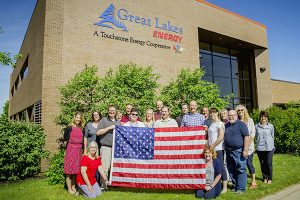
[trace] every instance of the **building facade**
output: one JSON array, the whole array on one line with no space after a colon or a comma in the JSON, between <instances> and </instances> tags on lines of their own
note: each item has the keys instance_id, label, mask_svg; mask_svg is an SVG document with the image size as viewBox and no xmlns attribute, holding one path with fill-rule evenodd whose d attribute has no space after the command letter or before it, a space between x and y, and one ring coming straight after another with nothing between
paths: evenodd
<instances>
[{"instance_id":1,"label":"building facade","mask_svg":"<svg viewBox=\"0 0 300 200\"><path fill-rule=\"evenodd\" d=\"M206 71L204 79L220 85L222 95L228 95L233 93L235 97L231 99L229 107L244 103L248 108L267 108L273 104L273 94L275 82L270 79L269 51L268 51L266 26L201 0L180 0L164 1L128 0L124 1L110 0L91 0L87 1L73 0L38 0L19 53L24 56L17 63L10 80L10 107L9 114L11 119L22 120L27 120L42 124L47 135L46 140L46 149L53 151L57 150L57 139L60 135L61 127L55 126L54 119L59 113L58 101L60 97L58 87L64 84L85 68L85 65L98 65L99 76L103 76L109 67L116 68L121 64L132 62L145 66L152 65L155 73L162 75L159 81L163 85L176 77L183 67L194 69L201 67Z\"/></svg>"}]
</instances>

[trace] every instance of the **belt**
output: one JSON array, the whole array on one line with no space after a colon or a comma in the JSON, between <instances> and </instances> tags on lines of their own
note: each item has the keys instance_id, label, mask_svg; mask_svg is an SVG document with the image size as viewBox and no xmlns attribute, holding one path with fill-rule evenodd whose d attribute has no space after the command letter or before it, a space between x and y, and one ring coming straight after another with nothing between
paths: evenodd
<instances>
[{"instance_id":1,"label":"belt","mask_svg":"<svg viewBox=\"0 0 300 200\"><path fill-rule=\"evenodd\" d=\"M104 145L101 144L101 146L109 147L112 148L112 146Z\"/></svg>"},{"instance_id":2,"label":"belt","mask_svg":"<svg viewBox=\"0 0 300 200\"><path fill-rule=\"evenodd\" d=\"M225 150L228 151L233 151L238 150L243 148L241 147L237 148L233 148L225 147Z\"/></svg>"}]
</instances>

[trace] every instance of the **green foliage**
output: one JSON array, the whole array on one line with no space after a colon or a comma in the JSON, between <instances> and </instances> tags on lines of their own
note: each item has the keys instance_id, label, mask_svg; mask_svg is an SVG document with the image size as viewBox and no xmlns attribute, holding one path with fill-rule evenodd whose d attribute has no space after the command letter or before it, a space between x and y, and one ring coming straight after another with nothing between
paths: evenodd
<instances>
[{"instance_id":1,"label":"green foliage","mask_svg":"<svg viewBox=\"0 0 300 200\"><path fill-rule=\"evenodd\" d=\"M63 168L64 170L64 162L65 150L60 150L58 153L54 154L50 162L50 166L47 172L46 173L48 183L52 185L59 184L64 184L65 182L65 178Z\"/></svg>"},{"instance_id":2,"label":"green foliage","mask_svg":"<svg viewBox=\"0 0 300 200\"><path fill-rule=\"evenodd\" d=\"M10 53L4 52L0 52L0 64L10 66L12 66L12 68L15 68L15 64L18 59L22 58L22 55L20 54L14 55L16 56L11 57Z\"/></svg>"},{"instance_id":3,"label":"green foliage","mask_svg":"<svg viewBox=\"0 0 300 200\"><path fill-rule=\"evenodd\" d=\"M9 102L10 101L6 101L3 107L3 112L0 116L0 121L4 120L8 120L9 117L8 116Z\"/></svg>"},{"instance_id":4,"label":"green foliage","mask_svg":"<svg viewBox=\"0 0 300 200\"><path fill-rule=\"evenodd\" d=\"M0 147L0 181L12 180L16 180L21 179L32 176L40 172L41 160L42 158L46 158L48 156L48 152L43 149L45 144L45 135L43 130L41 126L26 122L17 122L5 120L1 120L0 125Z\"/></svg>"},{"instance_id":5,"label":"green foliage","mask_svg":"<svg viewBox=\"0 0 300 200\"><path fill-rule=\"evenodd\" d=\"M263 197L273 194L273 195L288 187L300 183L300 178L299 174L300 168L300 160L298 156L291 156L284 154L276 154L273 158L273 182L271 185L263 183L258 158L256 154L254 155L253 163L256 170L257 184L257 189L253 190L247 189L243 195L237 195L233 192L229 192L222 194L216 199L221 200L250 200L263 199ZM49 185L45 179L28 179L26 180L9 184L0 184L0 200L36 200L47 199L52 200L56 199L71 200L77 199L86 200L85 196L75 197L67 192L62 185ZM101 197L95 199L124 200L196 200L194 193L194 190L173 190L151 189L131 188L113 187L109 187L109 190L103 193ZM247 180L247 188L250 187L251 180L250 175ZM277 194L273 199L280 199ZM290 197L294 194L293 192Z\"/></svg>"},{"instance_id":6,"label":"green foliage","mask_svg":"<svg viewBox=\"0 0 300 200\"><path fill-rule=\"evenodd\" d=\"M120 65L118 71L114 72L111 68L106 74L105 77L101 78L96 75L97 70L97 66L86 67L86 69L79 73L65 85L60 88L61 97L60 102L61 113L56 119L57 124L65 126L69 124L75 112L80 111L84 113L87 118L91 116L90 113L94 110L100 110L102 114L106 113L109 105L114 105L121 109L125 107L126 103L131 103L138 106L138 108L142 111L146 110L149 106L152 107L155 99L155 91L159 86L157 82L158 76L152 73L152 67L140 67L131 63L132 64ZM85 120L90 120L89 118Z\"/></svg>"},{"instance_id":7,"label":"green foliage","mask_svg":"<svg viewBox=\"0 0 300 200\"><path fill-rule=\"evenodd\" d=\"M274 106L267 109L269 116L269 122L274 125L275 133L275 140L274 138L275 143L276 153L289 153L293 154L300 155L300 117L299 119L300 111L300 107L295 106L295 104L287 104L284 109L280 107ZM257 122L259 121L259 110L255 110L252 115L254 120Z\"/></svg>"},{"instance_id":8,"label":"green foliage","mask_svg":"<svg viewBox=\"0 0 300 200\"><path fill-rule=\"evenodd\" d=\"M22 55L20 54L18 54L12 57L10 54L11 53L4 52L0 52L0 64L2 65L13 66L11 67L15 68L15 64L18 59L22 58ZM3 32L2 28L0 26L0 34L4 33Z\"/></svg>"},{"instance_id":9,"label":"green foliage","mask_svg":"<svg viewBox=\"0 0 300 200\"><path fill-rule=\"evenodd\" d=\"M98 103L100 98L99 93L100 78L96 75L97 69L96 65L95 66L87 67L81 72L75 75L75 77L69 81L66 85L63 86L59 89L61 94L60 105L61 110L60 114L56 119L56 123L60 125L67 126L71 121L76 111L80 111L84 113L89 113L84 116L90 116L89 114L92 110L96 108L96 104Z\"/></svg>"},{"instance_id":10,"label":"green foliage","mask_svg":"<svg viewBox=\"0 0 300 200\"><path fill-rule=\"evenodd\" d=\"M209 107L214 107L219 109L224 108L228 105L228 98L224 99L220 97L220 93L219 88L216 84L209 82L201 80L204 74L204 71L200 69L197 69L193 71L189 69L182 69L176 80L171 82L162 89L160 98L164 103L170 107L174 116L180 115L181 104L188 103L192 100L196 100L199 108L206 106Z\"/></svg>"},{"instance_id":11,"label":"green foliage","mask_svg":"<svg viewBox=\"0 0 300 200\"><path fill-rule=\"evenodd\" d=\"M144 67L138 66L135 64L131 63L129 64L120 65L118 70L115 72L111 69L106 73L105 77L101 79L100 92L100 99L102 99L102 102L98 104L101 111L105 113L109 105L116 105L120 109L124 109L127 103L131 103L140 110L140 114L143 115L145 110L153 107L156 95L156 91L160 85L156 82L159 76L153 73L152 67Z\"/></svg>"}]
</instances>

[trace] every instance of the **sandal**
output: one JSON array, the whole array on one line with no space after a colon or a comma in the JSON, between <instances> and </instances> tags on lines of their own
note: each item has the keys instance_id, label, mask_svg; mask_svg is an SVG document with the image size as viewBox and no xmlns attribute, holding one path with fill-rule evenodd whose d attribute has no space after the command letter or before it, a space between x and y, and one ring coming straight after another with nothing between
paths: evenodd
<instances>
[{"instance_id":1,"label":"sandal","mask_svg":"<svg viewBox=\"0 0 300 200\"><path fill-rule=\"evenodd\" d=\"M69 193L75 196L79 196L79 193L77 191L73 191L72 189L72 192L68 191Z\"/></svg>"},{"instance_id":2,"label":"sandal","mask_svg":"<svg viewBox=\"0 0 300 200\"><path fill-rule=\"evenodd\" d=\"M255 183L251 183L250 189L256 189L257 188L257 184Z\"/></svg>"}]
</instances>

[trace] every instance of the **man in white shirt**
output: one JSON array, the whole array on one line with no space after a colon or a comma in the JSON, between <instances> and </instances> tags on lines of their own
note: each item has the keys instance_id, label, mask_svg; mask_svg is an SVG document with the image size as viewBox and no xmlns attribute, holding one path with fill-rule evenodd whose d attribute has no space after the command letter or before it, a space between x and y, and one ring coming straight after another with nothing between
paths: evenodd
<instances>
[{"instance_id":1,"label":"man in white shirt","mask_svg":"<svg viewBox=\"0 0 300 200\"><path fill-rule=\"evenodd\" d=\"M131 109L130 117L130 121L127 122L123 125L125 126L140 127L145 127L144 123L143 123L139 121L138 120L138 110L137 110L134 108Z\"/></svg>"},{"instance_id":2,"label":"man in white shirt","mask_svg":"<svg viewBox=\"0 0 300 200\"><path fill-rule=\"evenodd\" d=\"M162 118L159 120L155 121L154 126L155 128L168 127L178 127L178 125L176 121L174 119L170 118L170 112L168 107L164 106L163 106L161 110L162 114Z\"/></svg>"}]
</instances>

